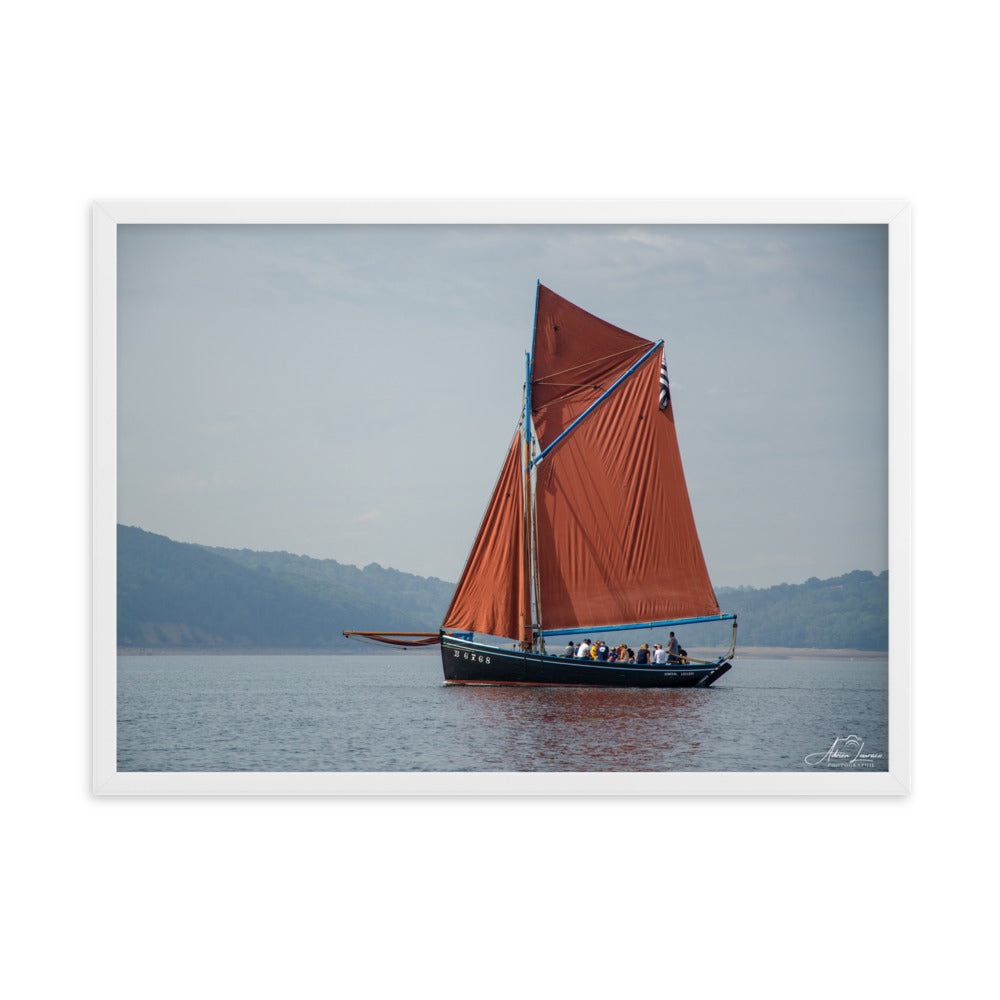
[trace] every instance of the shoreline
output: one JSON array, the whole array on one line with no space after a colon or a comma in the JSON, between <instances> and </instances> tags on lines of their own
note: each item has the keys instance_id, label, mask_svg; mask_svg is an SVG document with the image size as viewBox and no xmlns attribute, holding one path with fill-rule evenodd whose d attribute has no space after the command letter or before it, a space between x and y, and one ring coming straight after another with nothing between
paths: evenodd
<instances>
[{"instance_id":1,"label":"shoreline","mask_svg":"<svg viewBox=\"0 0 1000 1000\"><path fill-rule=\"evenodd\" d=\"M196 655L247 656L328 656L333 657L349 655L377 656L391 653L426 656L436 656L440 650L426 648L377 650L370 653L324 649L287 649L259 648L237 649L230 648L118 647L116 656L192 656ZM738 647L733 659L816 659L883 660L888 659L888 652L850 649L821 649L805 647ZM696 658L713 659L721 653L716 649L691 647L689 653Z\"/></svg>"},{"instance_id":2,"label":"shoreline","mask_svg":"<svg viewBox=\"0 0 1000 1000\"><path fill-rule=\"evenodd\" d=\"M850 649L819 649L804 647L738 647L733 659L737 660L742 658L751 659L761 658L772 659L850 659L883 660L888 659L888 651L877 651Z\"/></svg>"}]
</instances>

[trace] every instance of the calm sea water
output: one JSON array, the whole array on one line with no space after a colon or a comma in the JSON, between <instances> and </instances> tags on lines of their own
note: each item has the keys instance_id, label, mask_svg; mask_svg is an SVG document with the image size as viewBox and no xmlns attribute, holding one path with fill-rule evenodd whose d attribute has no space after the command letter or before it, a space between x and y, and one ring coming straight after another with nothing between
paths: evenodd
<instances>
[{"instance_id":1,"label":"calm sea water","mask_svg":"<svg viewBox=\"0 0 1000 1000\"><path fill-rule=\"evenodd\" d=\"M807 771L838 766L837 757L821 758L836 744L853 759L863 742L862 757L849 766L888 770L887 661L735 659L733 669L710 689L644 690L468 687L444 685L439 655L390 654L383 656L118 656L118 770L123 771L450 771Z\"/></svg>"}]
</instances>

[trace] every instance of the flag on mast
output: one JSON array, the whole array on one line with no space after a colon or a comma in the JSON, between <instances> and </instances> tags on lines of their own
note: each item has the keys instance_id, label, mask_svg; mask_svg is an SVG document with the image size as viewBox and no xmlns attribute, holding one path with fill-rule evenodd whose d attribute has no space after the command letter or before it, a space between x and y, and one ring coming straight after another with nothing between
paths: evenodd
<instances>
[{"instance_id":1,"label":"flag on mast","mask_svg":"<svg viewBox=\"0 0 1000 1000\"><path fill-rule=\"evenodd\" d=\"M659 408L663 409L670 403L670 395L667 365L665 359L665 350L661 360L660 379Z\"/></svg>"}]
</instances>

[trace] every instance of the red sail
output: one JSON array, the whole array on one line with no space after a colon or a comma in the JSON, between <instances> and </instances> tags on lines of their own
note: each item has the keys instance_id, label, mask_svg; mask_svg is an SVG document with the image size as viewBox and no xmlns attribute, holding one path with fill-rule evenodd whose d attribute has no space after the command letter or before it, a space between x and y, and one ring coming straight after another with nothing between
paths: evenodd
<instances>
[{"instance_id":1,"label":"red sail","mask_svg":"<svg viewBox=\"0 0 1000 1000\"><path fill-rule=\"evenodd\" d=\"M478 534L442 626L449 630L463 630L516 639L522 639L522 617L527 606L526 594L527 582L524 576L522 446L520 434L516 434L505 461Z\"/></svg>"},{"instance_id":2,"label":"red sail","mask_svg":"<svg viewBox=\"0 0 1000 1000\"><path fill-rule=\"evenodd\" d=\"M674 427L672 405L659 409L660 351L656 351L548 453L537 467L536 492L538 587L542 625L546 629L622 624L719 614L719 608L705 565L689 501ZM653 343L604 322L539 285L532 373L532 413L540 448L544 449L653 347Z\"/></svg>"}]
</instances>

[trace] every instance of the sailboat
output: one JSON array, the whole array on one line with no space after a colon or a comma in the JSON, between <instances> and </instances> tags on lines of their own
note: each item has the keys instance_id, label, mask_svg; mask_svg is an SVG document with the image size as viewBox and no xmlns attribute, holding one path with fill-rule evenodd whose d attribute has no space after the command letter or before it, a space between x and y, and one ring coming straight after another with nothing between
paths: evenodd
<instances>
[{"instance_id":1,"label":"sailboat","mask_svg":"<svg viewBox=\"0 0 1000 1000\"><path fill-rule=\"evenodd\" d=\"M721 612L703 557L683 473L662 340L651 342L610 324L537 283L532 352L527 354L522 415L453 598L438 633L343 632L348 636L408 647L440 643L445 682L451 684L538 685L584 685L649 688L710 686L731 668L736 642L736 614ZM676 626L732 620L732 639L727 654L708 661L672 654L670 662L644 664L563 654L562 642L637 629L653 634Z\"/></svg>"}]
</instances>

